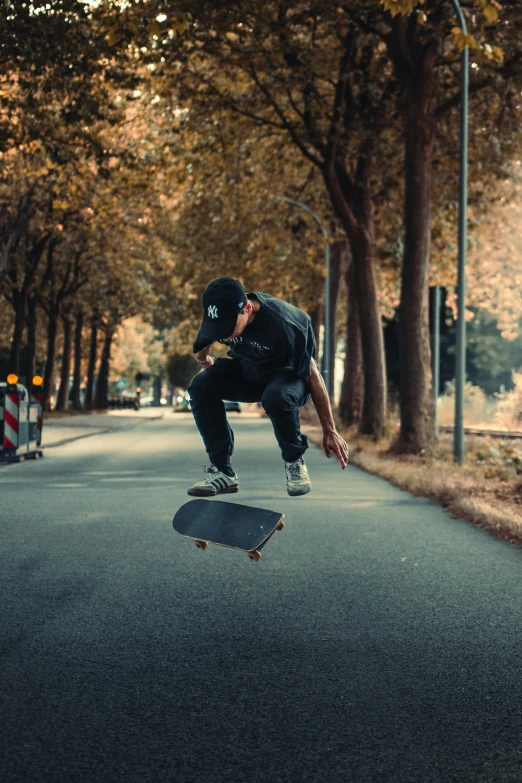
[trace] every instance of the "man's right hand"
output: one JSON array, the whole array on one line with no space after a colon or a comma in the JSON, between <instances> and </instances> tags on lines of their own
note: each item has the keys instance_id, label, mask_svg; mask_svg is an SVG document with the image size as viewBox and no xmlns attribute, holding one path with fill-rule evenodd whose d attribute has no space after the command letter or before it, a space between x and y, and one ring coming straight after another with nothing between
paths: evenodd
<instances>
[{"instance_id":1,"label":"man's right hand","mask_svg":"<svg viewBox=\"0 0 522 783\"><path fill-rule=\"evenodd\" d=\"M200 363L203 368L206 369L212 366L214 362L213 357L209 356L210 346L199 352L195 355L196 360Z\"/></svg>"}]
</instances>

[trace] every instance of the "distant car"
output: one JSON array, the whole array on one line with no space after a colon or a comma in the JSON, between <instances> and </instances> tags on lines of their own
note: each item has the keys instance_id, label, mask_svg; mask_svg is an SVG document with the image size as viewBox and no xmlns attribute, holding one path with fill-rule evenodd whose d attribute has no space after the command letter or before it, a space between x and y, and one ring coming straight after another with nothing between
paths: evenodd
<instances>
[{"instance_id":1,"label":"distant car","mask_svg":"<svg viewBox=\"0 0 522 783\"><path fill-rule=\"evenodd\" d=\"M176 410L187 410L190 406L190 395L186 392L181 391L176 395L174 395L173 400L173 404Z\"/></svg>"},{"instance_id":2,"label":"distant car","mask_svg":"<svg viewBox=\"0 0 522 783\"><path fill-rule=\"evenodd\" d=\"M225 408L226 411L234 411L240 413L241 413L241 406L239 402L235 401L224 400Z\"/></svg>"},{"instance_id":3,"label":"distant car","mask_svg":"<svg viewBox=\"0 0 522 783\"><path fill-rule=\"evenodd\" d=\"M179 395L174 398L174 405L177 410L183 410L191 407L190 402L190 396L187 392L183 395ZM224 400L225 408L226 411L231 411L241 413L242 409L240 403L236 401Z\"/></svg>"},{"instance_id":4,"label":"distant car","mask_svg":"<svg viewBox=\"0 0 522 783\"><path fill-rule=\"evenodd\" d=\"M145 397L141 397L140 404L141 407L152 407L154 404L154 396L147 396ZM161 396L159 403L162 407L168 404L167 398Z\"/></svg>"}]
</instances>

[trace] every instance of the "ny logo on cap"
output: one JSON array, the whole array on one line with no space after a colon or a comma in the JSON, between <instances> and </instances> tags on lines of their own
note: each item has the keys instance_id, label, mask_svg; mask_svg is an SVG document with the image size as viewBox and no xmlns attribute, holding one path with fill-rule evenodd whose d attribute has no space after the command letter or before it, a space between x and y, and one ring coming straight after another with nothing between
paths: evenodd
<instances>
[{"instance_id":1,"label":"ny logo on cap","mask_svg":"<svg viewBox=\"0 0 522 783\"><path fill-rule=\"evenodd\" d=\"M216 306L211 304L208 308L208 316L211 318L218 318L218 311Z\"/></svg>"}]
</instances>

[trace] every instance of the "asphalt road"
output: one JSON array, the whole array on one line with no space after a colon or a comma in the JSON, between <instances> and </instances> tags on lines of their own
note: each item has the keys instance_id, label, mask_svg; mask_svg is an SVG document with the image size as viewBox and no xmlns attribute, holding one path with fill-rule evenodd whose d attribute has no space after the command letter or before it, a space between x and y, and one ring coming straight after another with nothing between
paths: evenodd
<instances>
[{"instance_id":1,"label":"asphalt road","mask_svg":"<svg viewBox=\"0 0 522 783\"><path fill-rule=\"evenodd\" d=\"M203 552L172 531L172 513L188 499L185 488L201 475L206 456L191 416L180 414L54 448L40 461L0 468L0 699L0 782L7 783L157 782L198 783L366 781L388 783L469 781L502 783L522 781L522 553L518 548L453 519L429 501L416 499L352 467L344 471L312 446L306 455L314 489L307 497L291 498L286 494L283 464L268 420L231 415L241 492L225 499L284 511L287 524L266 546L259 564L239 553L212 547Z\"/></svg>"}]
</instances>

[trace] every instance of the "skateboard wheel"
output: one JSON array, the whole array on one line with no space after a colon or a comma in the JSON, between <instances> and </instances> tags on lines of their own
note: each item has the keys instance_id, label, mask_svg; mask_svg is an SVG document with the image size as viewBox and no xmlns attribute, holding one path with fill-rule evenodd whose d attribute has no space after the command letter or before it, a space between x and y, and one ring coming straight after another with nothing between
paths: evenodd
<instances>
[{"instance_id":1,"label":"skateboard wheel","mask_svg":"<svg viewBox=\"0 0 522 783\"><path fill-rule=\"evenodd\" d=\"M277 526L276 529L279 531L281 531L284 527L285 524L283 520L281 520Z\"/></svg>"},{"instance_id":2,"label":"skateboard wheel","mask_svg":"<svg viewBox=\"0 0 522 783\"><path fill-rule=\"evenodd\" d=\"M195 543L197 547L203 550L207 548L208 544L208 542L201 540L195 540Z\"/></svg>"},{"instance_id":3,"label":"skateboard wheel","mask_svg":"<svg viewBox=\"0 0 522 783\"><path fill-rule=\"evenodd\" d=\"M257 562L261 559L261 554L259 551L255 550L253 551L248 553L249 558Z\"/></svg>"}]
</instances>

